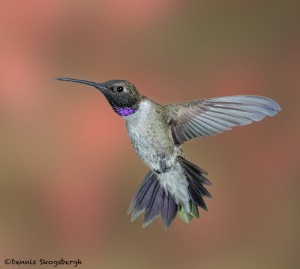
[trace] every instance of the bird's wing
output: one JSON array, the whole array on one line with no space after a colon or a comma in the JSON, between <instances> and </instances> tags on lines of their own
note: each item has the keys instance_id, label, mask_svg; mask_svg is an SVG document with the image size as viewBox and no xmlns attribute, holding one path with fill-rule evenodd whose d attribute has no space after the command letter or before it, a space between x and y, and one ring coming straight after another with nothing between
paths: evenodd
<instances>
[{"instance_id":1,"label":"bird's wing","mask_svg":"<svg viewBox=\"0 0 300 269\"><path fill-rule=\"evenodd\" d=\"M260 121L266 116L273 116L282 108L273 100L265 97L250 95L239 95L237 96L230 96L206 99L197 100L182 103L165 105L166 111L171 128L173 136L177 144L181 144L195 137L204 137L218 134L231 129L234 126L251 124L254 121Z\"/></svg>"}]
</instances>

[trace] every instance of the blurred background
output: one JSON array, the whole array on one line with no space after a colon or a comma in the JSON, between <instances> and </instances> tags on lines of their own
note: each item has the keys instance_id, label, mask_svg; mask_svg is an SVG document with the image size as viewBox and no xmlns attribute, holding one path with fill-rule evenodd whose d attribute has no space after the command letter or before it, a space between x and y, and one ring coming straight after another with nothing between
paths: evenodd
<instances>
[{"instance_id":1,"label":"blurred background","mask_svg":"<svg viewBox=\"0 0 300 269\"><path fill-rule=\"evenodd\" d=\"M79 268L174 268L223 268L299 268L300 226L299 164L300 156L299 138L300 58L300 10L298 1L245 1L130 0L74 1L64 0L40 1L36 0L20 1L2 0L0 4L0 203L0 237L1 269L5 258L26 259L81 259L83 263ZM179 102L199 98L241 94L263 95L275 99L283 110L275 117L213 137L191 141L183 146L187 159L208 171L213 184L209 189L214 198L206 200L209 212L201 212L201 218L187 225L177 218L169 230L165 231L160 220L156 220L146 229L141 228L141 218L132 224L126 214L131 198L148 169L138 158L130 145L123 120L114 113L102 95L92 88L77 84L59 82L51 78L65 76L96 81L112 79L125 79L133 82L142 93L155 101L163 103Z\"/></svg>"}]
</instances>

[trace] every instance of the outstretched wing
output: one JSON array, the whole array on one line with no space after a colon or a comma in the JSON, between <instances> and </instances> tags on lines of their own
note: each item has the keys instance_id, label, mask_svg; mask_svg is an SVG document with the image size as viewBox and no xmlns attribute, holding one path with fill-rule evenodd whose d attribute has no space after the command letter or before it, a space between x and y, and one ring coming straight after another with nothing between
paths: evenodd
<instances>
[{"instance_id":1,"label":"outstretched wing","mask_svg":"<svg viewBox=\"0 0 300 269\"><path fill-rule=\"evenodd\" d=\"M204 137L218 134L231 129L234 126L251 124L254 121L260 121L266 116L274 116L281 108L275 101L266 97L246 95L240 95L236 96L230 96L198 100L176 104L165 105L166 110L171 127L173 136L177 144L181 144L195 137Z\"/></svg>"}]
</instances>

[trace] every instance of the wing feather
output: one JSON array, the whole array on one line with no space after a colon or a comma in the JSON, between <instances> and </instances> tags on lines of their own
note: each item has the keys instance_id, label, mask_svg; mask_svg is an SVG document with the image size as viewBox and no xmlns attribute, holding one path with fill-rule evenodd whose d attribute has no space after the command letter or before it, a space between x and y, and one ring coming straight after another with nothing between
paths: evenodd
<instances>
[{"instance_id":1,"label":"wing feather","mask_svg":"<svg viewBox=\"0 0 300 269\"><path fill-rule=\"evenodd\" d=\"M218 134L231 129L233 126L246 125L255 121L259 121L268 116L274 116L277 112L281 110L280 106L273 100L265 97L246 95L240 95L197 100L176 104L166 105L167 114L168 116L174 138L179 145L195 137L204 137Z\"/></svg>"}]
</instances>

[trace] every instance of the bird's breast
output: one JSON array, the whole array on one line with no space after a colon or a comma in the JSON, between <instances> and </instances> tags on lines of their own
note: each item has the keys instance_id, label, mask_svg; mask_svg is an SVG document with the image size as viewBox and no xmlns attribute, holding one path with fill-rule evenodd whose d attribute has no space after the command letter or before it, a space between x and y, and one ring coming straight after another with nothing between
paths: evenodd
<instances>
[{"instance_id":1,"label":"bird's breast","mask_svg":"<svg viewBox=\"0 0 300 269\"><path fill-rule=\"evenodd\" d=\"M161 112L156 109L155 104L149 102L152 101L144 101L140 106L137 112L127 117L126 124L131 143L140 158L151 168L159 171L164 170L171 166L175 160L175 146L171 135L171 131L169 127L165 122L164 118Z\"/></svg>"}]
</instances>

